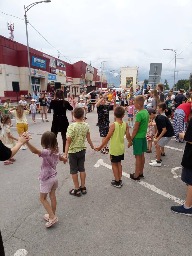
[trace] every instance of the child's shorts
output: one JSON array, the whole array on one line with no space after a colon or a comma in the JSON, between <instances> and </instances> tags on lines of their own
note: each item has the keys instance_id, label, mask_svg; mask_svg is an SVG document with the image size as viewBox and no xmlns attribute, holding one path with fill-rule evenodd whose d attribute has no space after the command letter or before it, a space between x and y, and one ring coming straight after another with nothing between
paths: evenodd
<instances>
[{"instance_id":1,"label":"child's shorts","mask_svg":"<svg viewBox=\"0 0 192 256\"><path fill-rule=\"evenodd\" d=\"M70 170L70 174L77 174L79 172L85 172L84 161L85 163L85 155L86 151L84 148L84 150L74 153L69 153L69 160Z\"/></svg>"},{"instance_id":2,"label":"child's shorts","mask_svg":"<svg viewBox=\"0 0 192 256\"><path fill-rule=\"evenodd\" d=\"M41 106L41 112L40 110L41 114L46 114L47 112L47 106Z\"/></svg>"},{"instance_id":3,"label":"child's shorts","mask_svg":"<svg viewBox=\"0 0 192 256\"><path fill-rule=\"evenodd\" d=\"M99 126L99 129L100 137L106 137L109 131L109 126Z\"/></svg>"},{"instance_id":4,"label":"child's shorts","mask_svg":"<svg viewBox=\"0 0 192 256\"><path fill-rule=\"evenodd\" d=\"M182 169L181 180L185 183L192 186L192 170L190 169L188 169L184 167Z\"/></svg>"},{"instance_id":5,"label":"child's shorts","mask_svg":"<svg viewBox=\"0 0 192 256\"><path fill-rule=\"evenodd\" d=\"M42 193L46 194L50 193L52 189L55 189L55 191L58 187L58 181L56 177L52 177L45 181L40 181L40 193Z\"/></svg>"},{"instance_id":6,"label":"child's shorts","mask_svg":"<svg viewBox=\"0 0 192 256\"><path fill-rule=\"evenodd\" d=\"M124 154L118 156L110 155L110 159L112 163L117 163L122 161L123 159L124 161Z\"/></svg>"},{"instance_id":7,"label":"child's shorts","mask_svg":"<svg viewBox=\"0 0 192 256\"><path fill-rule=\"evenodd\" d=\"M133 114L128 114L128 118L133 118Z\"/></svg>"},{"instance_id":8,"label":"child's shorts","mask_svg":"<svg viewBox=\"0 0 192 256\"><path fill-rule=\"evenodd\" d=\"M171 137L162 137L158 142L157 144L161 147L163 147L168 144L171 139Z\"/></svg>"},{"instance_id":9,"label":"child's shorts","mask_svg":"<svg viewBox=\"0 0 192 256\"><path fill-rule=\"evenodd\" d=\"M141 155L145 152L147 151L147 142L146 138L134 138L133 141L133 154L136 155Z\"/></svg>"},{"instance_id":10,"label":"child's shorts","mask_svg":"<svg viewBox=\"0 0 192 256\"><path fill-rule=\"evenodd\" d=\"M24 123L17 123L17 126L16 124L18 134L22 134L27 131L28 131L28 124Z\"/></svg>"}]
</instances>

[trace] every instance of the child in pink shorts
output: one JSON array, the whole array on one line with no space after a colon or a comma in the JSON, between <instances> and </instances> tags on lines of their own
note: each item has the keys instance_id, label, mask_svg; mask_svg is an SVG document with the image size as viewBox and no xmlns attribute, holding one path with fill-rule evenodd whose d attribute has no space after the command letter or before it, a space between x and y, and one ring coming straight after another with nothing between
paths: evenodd
<instances>
[{"instance_id":1,"label":"child in pink shorts","mask_svg":"<svg viewBox=\"0 0 192 256\"><path fill-rule=\"evenodd\" d=\"M35 154L39 155L39 157L42 157L43 161L41 167L39 178L40 184L40 200L47 212L43 217L46 221L46 222L45 226L48 228L55 224L58 220L57 216L55 215L56 209L56 197L55 192L58 187L57 173L56 168L57 165L59 160L64 161L64 157L60 155L58 151L58 145L56 137L54 133L48 131L44 133L43 134L41 138L41 144L43 148L44 149L40 150L34 147L31 143L27 142L27 145L31 152ZM47 199L47 198L48 193L50 198L51 203L51 205Z\"/></svg>"}]
</instances>

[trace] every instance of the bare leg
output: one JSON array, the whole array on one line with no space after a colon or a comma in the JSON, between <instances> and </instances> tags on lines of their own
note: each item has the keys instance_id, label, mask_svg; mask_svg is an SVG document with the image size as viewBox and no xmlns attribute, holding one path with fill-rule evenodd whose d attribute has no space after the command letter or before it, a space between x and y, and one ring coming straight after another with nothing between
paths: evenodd
<instances>
[{"instance_id":1,"label":"bare leg","mask_svg":"<svg viewBox=\"0 0 192 256\"><path fill-rule=\"evenodd\" d=\"M50 193L49 192L49 196L51 201L51 207L54 214L55 216L57 202L56 199L56 195L55 194L56 190L54 189L52 189Z\"/></svg>"},{"instance_id":2,"label":"bare leg","mask_svg":"<svg viewBox=\"0 0 192 256\"><path fill-rule=\"evenodd\" d=\"M55 215L54 214L51 206L47 200L47 194L41 193L40 194L40 201L46 210L49 215L49 216L50 219L54 219Z\"/></svg>"},{"instance_id":3,"label":"bare leg","mask_svg":"<svg viewBox=\"0 0 192 256\"><path fill-rule=\"evenodd\" d=\"M135 155L136 162L135 163L135 173L134 177L137 178L140 174L143 163L142 162L142 155Z\"/></svg>"},{"instance_id":4,"label":"bare leg","mask_svg":"<svg viewBox=\"0 0 192 256\"><path fill-rule=\"evenodd\" d=\"M115 180L116 181L118 182L120 180L119 176L119 172L118 163L112 163L112 168Z\"/></svg>"},{"instance_id":5,"label":"bare leg","mask_svg":"<svg viewBox=\"0 0 192 256\"><path fill-rule=\"evenodd\" d=\"M192 207L192 186L190 185L188 185L187 188L187 194L185 204L186 207Z\"/></svg>"},{"instance_id":6,"label":"bare leg","mask_svg":"<svg viewBox=\"0 0 192 256\"><path fill-rule=\"evenodd\" d=\"M143 152L142 156L142 160L141 164L140 175L143 174L145 162L145 157Z\"/></svg>"},{"instance_id":7,"label":"bare leg","mask_svg":"<svg viewBox=\"0 0 192 256\"><path fill-rule=\"evenodd\" d=\"M81 187L84 188L85 186L86 172L80 172L80 173Z\"/></svg>"},{"instance_id":8,"label":"bare leg","mask_svg":"<svg viewBox=\"0 0 192 256\"><path fill-rule=\"evenodd\" d=\"M122 166L121 162L118 162L118 170L119 180L122 180Z\"/></svg>"},{"instance_id":9,"label":"bare leg","mask_svg":"<svg viewBox=\"0 0 192 256\"><path fill-rule=\"evenodd\" d=\"M78 178L78 174L72 174L72 177L75 189L79 189L79 183Z\"/></svg>"},{"instance_id":10,"label":"bare leg","mask_svg":"<svg viewBox=\"0 0 192 256\"><path fill-rule=\"evenodd\" d=\"M156 145L156 151L157 161L160 161L161 157L161 149L159 145L157 143Z\"/></svg>"},{"instance_id":11,"label":"bare leg","mask_svg":"<svg viewBox=\"0 0 192 256\"><path fill-rule=\"evenodd\" d=\"M150 140L148 140L148 150L151 151L152 149L152 141Z\"/></svg>"}]
</instances>

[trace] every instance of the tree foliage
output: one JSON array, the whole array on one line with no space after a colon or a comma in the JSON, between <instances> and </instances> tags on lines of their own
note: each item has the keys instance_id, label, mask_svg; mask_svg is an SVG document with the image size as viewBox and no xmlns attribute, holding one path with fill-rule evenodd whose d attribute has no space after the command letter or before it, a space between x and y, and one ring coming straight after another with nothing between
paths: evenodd
<instances>
[{"instance_id":1,"label":"tree foliage","mask_svg":"<svg viewBox=\"0 0 192 256\"><path fill-rule=\"evenodd\" d=\"M177 90L182 89L186 90L185 91L189 90L190 82L188 79L181 79L183 80L178 80L178 82L176 84L176 88Z\"/></svg>"},{"instance_id":2,"label":"tree foliage","mask_svg":"<svg viewBox=\"0 0 192 256\"><path fill-rule=\"evenodd\" d=\"M164 90L170 90L170 88L167 80L165 78L164 85Z\"/></svg>"}]
</instances>

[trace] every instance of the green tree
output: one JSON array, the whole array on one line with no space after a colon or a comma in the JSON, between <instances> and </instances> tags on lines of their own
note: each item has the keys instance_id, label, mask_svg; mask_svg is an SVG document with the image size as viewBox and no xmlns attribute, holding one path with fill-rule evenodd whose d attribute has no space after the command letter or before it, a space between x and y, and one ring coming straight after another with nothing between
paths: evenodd
<instances>
[{"instance_id":1,"label":"green tree","mask_svg":"<svg viewBox=\"0 0 192 256\"><path fill-rule=\"evenodd\" d=\"M164 90L169 90L170 88L167 80L165 78L164 85Z\"/></svg>"},{"instance_id":2,"label":"green tree","mask_svg":"<svg viewBox=\"0 0 192 256\"><path fill-rule=\"evenodd\" d=\"M189 87L190 85L189 90L192 89L192 73L190 73L189 80Z\"/></svg>"},{"instance_id":3,"label":"green tree","mask_svg":"<svg viewBox=\"0 0 192 256\"><path fill-rule=\"evenodd\" d=\"M185 91L189 90L190 82L188 79L181 79L183 80L178 80L178 82L176 84L176 88L177 90L182 89L186 90Z\"/></svg>"}]
</instances>

